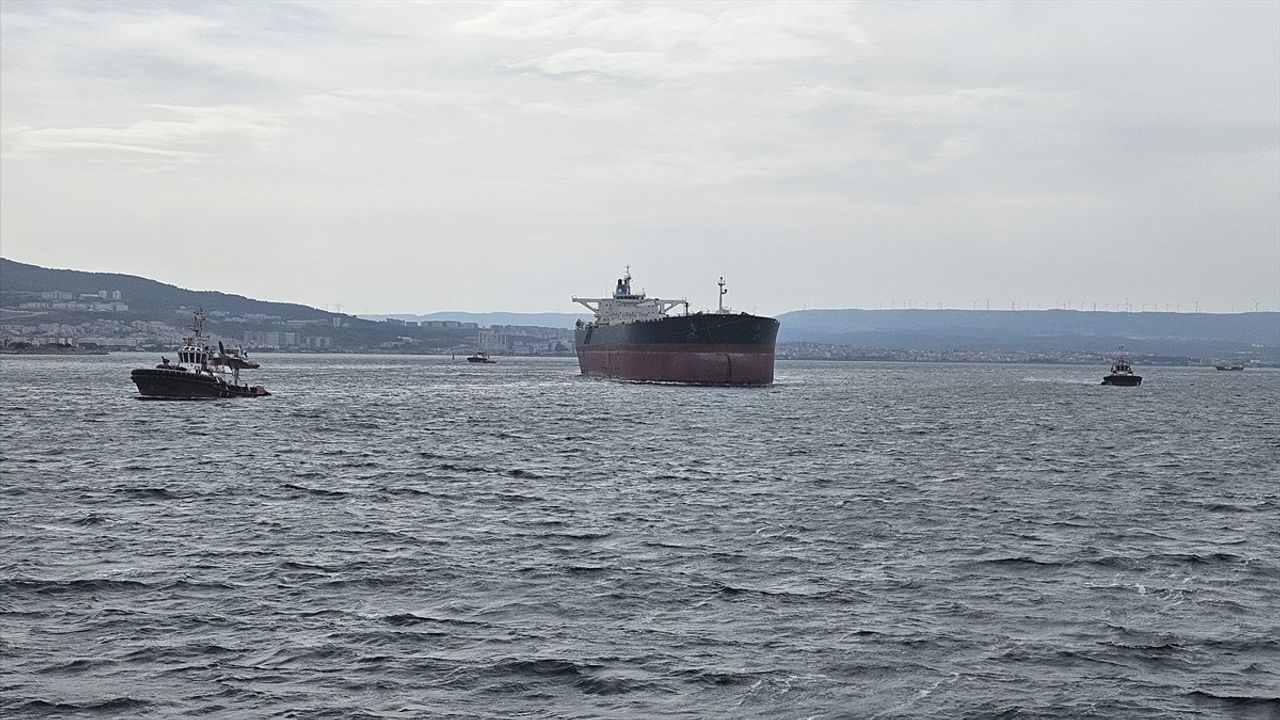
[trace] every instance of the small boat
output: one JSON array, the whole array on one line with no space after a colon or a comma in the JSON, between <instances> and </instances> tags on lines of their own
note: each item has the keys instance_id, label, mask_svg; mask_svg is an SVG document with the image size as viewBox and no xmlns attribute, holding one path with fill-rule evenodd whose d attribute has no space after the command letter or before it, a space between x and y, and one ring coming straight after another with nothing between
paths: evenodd
<instances>
[{"instance_id":1,"label":"small boat","mask_svg":"<svg viewBox=\"0 0 1280 720\"><path fill-rule=\"evenodd\" d=\"M167 357L162 357L162 363L152 368L134 369L130 375L141 396L148 399L189 399L243 397L262 397L270 394L264 387L241 384L239 377L240 370L260 367L257 363L248 359L247 354L239 347L228 353L222 343L218 342L218 354L214 354L203 333L204 312L198 307L194 314L193 335L184 339L184 345L177 350L177 363L171 363Z\"/></svg>"},{"instance_id":2,"label":"small boat","mask_svg":"<svg viewBox=\"0 0 1280 720\"><path fill-rule=\"evenodd\" d=\"M497 361L491 359L487 353L481 352L477 352L467 358L467 361L473 363L496 364Z\"/></svg>"},{"instance_id":3,"label":"small boat","mask_svg":"<svg viewBox=\"0 0 1280 720\"><path fill-rule=\"evenodd\" d=\"M220 341L219 345L220 355L217 360L221 362L225 359L225 364L232 368L241 369L257 369L261 365L248 357L248 353L240 346L235 346L225 350Z\"/></svg>"},{"instance_id":4,"label":"small boat","mask_svg":"<svg viewBox=\"0 0 1280 720\"><path fill-rule=\"evenodd\" d=\"M1110 374L1104 377L1101 384L1105 385L1126 386L1139 386L1142 381L1142 377L1133 373L1132 367L1127 359L1122 355L1116 357L1112 364Z\"/></svg>"},{"instance_id":5,"label":"small boat","mask_svg":"<svg viewBox=\"0 0 1280 720\"><path fill-rule=\"evenodd\" d=\"M1227 364L1220 364L1214 366L1219 371L1243 371L1245 365L1238 363L1231 363Z\"/></svg>"}]
</instances>

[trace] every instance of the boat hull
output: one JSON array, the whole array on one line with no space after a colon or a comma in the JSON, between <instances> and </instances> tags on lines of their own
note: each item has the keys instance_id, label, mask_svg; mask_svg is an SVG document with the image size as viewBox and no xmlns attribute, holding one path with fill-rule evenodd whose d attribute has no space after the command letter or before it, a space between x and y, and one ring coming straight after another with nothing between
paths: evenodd
<instances>
[{"instance_id":1,"label":"boat hull","mask_svg":"<svg viewBox=\"0 0 1280 720\"><path fill-rule=\"evenodd\" d=\"M261 397L271 394L261 386L234 385L217 378L181 370L156 368L154 369L136 369L131 372L131 377L138 389L139 394L146 398L169 399L190 399L248 397Z\"/></svg>"},{"instance_id":2,"label":"boat hull","mask_svg":"<svg viewBox=\"0 0 1280 720\"><path fill-rule=\"evenodd\" d=\"M1108 375L1103 379L1101 384L1105 385L1122 386L1140 386L1143 377L1135 375Z\"/></svg>"},{"instance_id":3,"label":"boat hull","mask_svg":"<svg viewBox=\"0 0 1280 720\"><path fill-rule=\"evenodd\" d=\"M614 325L585 324L575 332L575 346L582 375L631 381L718 385L768 385L773 382L776 337L779 325L776 319L744 314L696 314Z\"/></svg>"}]
</instances>

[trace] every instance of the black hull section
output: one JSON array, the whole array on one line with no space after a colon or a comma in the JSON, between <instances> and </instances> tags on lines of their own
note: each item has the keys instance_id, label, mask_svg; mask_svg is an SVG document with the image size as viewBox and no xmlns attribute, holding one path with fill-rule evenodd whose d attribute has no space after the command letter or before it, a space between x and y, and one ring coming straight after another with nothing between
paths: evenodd
<instances>
[{"instance_id":1,"label":"black hull section","mask_svg":"<svg viewBox=\"0 0 1280 720\"><path fill-rule=\"evenodd\" d=\"M657 320L602 326L590 324L579 327L575 334L575 345L582 375L635 381L722 385L767 385L773 383L775 342L779 324L776 319L744 314L699 314L667 317Z\"/></svg>"},{"instance_id":2,"label":"black hull section","mask_svg":"<svg viewBox=\"0 0 1280 720\"><path fill-rule=\"evenodd\" d=\"M265 388L258 386L232 385L218 378L177 369L157 368L155 369L136 369L131 372L131 377L142 397L160 399L188 399L250 397L260 397L269 395Z\"/></svg>"},{"instance_id":3,"label":"black hull section","mask_svg":"<svg viewBox=\"0 0 1280 720\"><path fill-rule=\"evenodd\" d=\"M1103 380L1101 384L1106 385L1134 387L1140 385L1143 377L1134 375L1107 375Z\"/></svg>"}]
</instances>

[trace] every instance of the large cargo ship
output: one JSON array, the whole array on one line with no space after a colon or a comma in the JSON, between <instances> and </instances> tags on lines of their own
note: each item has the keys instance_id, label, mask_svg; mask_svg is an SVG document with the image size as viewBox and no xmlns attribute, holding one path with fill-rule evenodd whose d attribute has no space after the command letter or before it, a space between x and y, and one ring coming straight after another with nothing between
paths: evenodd
<instances>
[{"instance_id":1,"label":"large cargo ship","mask_svg":"<svg viewBox=\"0 0 1280 720\"><path fill-rule=\"evenodd\" d=\"M688 300L663 300L632 292L630 270L618 281L611 298L572 298L594 313L594 322L578 322L575 334L575 347L582 375L633 381L723 385L767 385L773 383L775 346L779 324L776 319L731 311L724 307L725 282L721 277L717 312L690 313ZM682 305L684 314L670 315L666 314Z\"/></svg>"}]
</instances>

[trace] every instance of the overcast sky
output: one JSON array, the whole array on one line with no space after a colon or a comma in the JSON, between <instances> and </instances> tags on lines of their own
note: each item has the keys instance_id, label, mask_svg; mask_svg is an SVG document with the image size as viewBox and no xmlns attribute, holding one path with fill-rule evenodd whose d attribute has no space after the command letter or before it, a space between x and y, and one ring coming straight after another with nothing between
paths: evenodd
<instances>
[{"instance_id":1,"label":"overcast sky","mask_svg":"<svg viewBox=\"0 0 1280 720\"><path fill-rule=\"evenodd\" d=\"M0 253L11 259L47 266L135 274L194 289L213 289L352 312L575 311L570 295L606 295L626 264L648 293L714 307L716 278L724 274L735 308L773 314L805 307L982 307L1130 306L1231 311L1280 308L1280 3L691 3L262 3L5 2L0 7Z\"/></svg>"}]
</instances>

